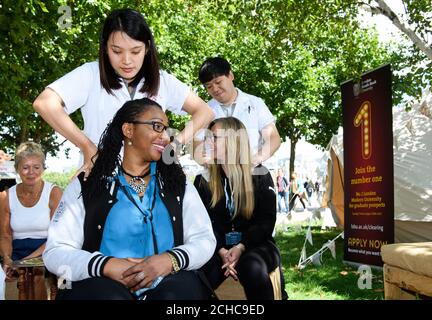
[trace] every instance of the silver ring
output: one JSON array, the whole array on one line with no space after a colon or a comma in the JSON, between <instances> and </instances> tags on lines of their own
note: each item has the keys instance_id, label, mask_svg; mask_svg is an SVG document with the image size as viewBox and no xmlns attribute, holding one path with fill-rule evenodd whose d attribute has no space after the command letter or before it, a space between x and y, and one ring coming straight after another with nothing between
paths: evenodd
<instances>
[{"instance_id":1,"label":"silver ring","mask_svg":"<svg viewBox=\"0 0 432 320\"><path fill-rule=\"evenodd\" d=\"M137 279L142 280L146 277L145 276L144 272L139 272L136 276Z\"/></svg>"}]
</instances>

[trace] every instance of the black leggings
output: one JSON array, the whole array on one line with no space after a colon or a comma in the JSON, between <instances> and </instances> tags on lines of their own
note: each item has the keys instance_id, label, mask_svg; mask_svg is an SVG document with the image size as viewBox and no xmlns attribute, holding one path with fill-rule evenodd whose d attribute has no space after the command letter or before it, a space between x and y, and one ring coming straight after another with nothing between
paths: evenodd
<instances>
[{"instance_id":1,"label":"black leggings","mask_svg":"<svg viewBox=\"0 0 432 320\"><path fill-rule=\"evenodd\" d=\"M209 291L202 282L195 271L188 271L182 270L176 274L167 276L160 282L156 288L146 291L146 300L205 300L209 299ZM72 283L72 289L59 290L56 300L136 300L136 297L130 293L129 289L119 282L108 278L90 278Z\"/></svg>"},{"instance_id":2,"label":"black leggings","mask_svg":"<svg viewBox=\"0 0 432 320\"><path fill-rule=\"evenodd\" d=\"M298 197L304 209L306 209L306 206L303 200L302 196L301 196L297 194L295 194L291 200L289 206L291 211L294 207L296 198Z\"/></svg>"},{"instance_id":3,"label":"black leggings","mask_svg":"<svg viewBox=\"0 0 432 320\"><path fill-rule=\"evenodd\" d=\"M273 300L274 296L272 284L268 274L280 265L280 256L277 248L272 242L268 241L261 245L247 250L241 256L236 267L238 278L244 289L248 300ZM222 261L218 253L215 253L211 259L202 268L213 289L215 289L227 278L223 275L225 270L221 269ZM282 282L282 290L284 290L284 285Z\"/></svg>"}]
</instances>

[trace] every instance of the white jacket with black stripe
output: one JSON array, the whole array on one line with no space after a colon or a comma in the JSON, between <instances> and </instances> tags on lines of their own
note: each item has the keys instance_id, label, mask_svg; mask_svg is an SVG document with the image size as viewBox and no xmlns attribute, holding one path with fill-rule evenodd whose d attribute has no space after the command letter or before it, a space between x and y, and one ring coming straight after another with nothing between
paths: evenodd
<instances>
[{"instance_id":1,"label":"white jacket with black stripe","mask_svg":"<svg viewBox=\"0 0 432 320\"><path fill-rule=\"evenodd\" d=\"M85 192L81 196L82 186L79 179L75 178L66 189L58 206L49 228L46 246L43 256L44 263L48 270L58 276L70 281L78 281L93 277L100 277L104 266L109 258L98 251L103 232L103 227L110 209L116 201L116 189L115 184L104 194L86 201ZM197 270L206 263L214 253L216 242L209 217L197 191L193 185L187 182L184 191L184 198L164 192L163 185L159 180L159 193L172 218L174 238L174 247L170 252L174 253L180 268L187 270ZM88 213L97 210L98 214L92 215ZM104 214L100 214L101 210Z\"/></svg>"}]
</instances>

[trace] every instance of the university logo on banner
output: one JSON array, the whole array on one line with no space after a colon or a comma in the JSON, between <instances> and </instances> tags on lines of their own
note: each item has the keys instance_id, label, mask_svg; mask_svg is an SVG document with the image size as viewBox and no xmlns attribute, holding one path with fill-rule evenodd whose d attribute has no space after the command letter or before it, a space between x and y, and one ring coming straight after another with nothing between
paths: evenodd
<instances>
[{"instance_id":1,"label":"university logo on banner","mask_svg":"<svg viewBox=\"0 0 432 320\"><path fill-rule=\"evenodd\" d=\"M382 266L380 251L382 245L394 242L394 201L393 158L392 107L391 76L390 65L386 65L363 75L360 82L349 81L342 84L343 130L344 160L344 229L345 237L344 260L357 263Z\"/></svg>"}]
</instances>

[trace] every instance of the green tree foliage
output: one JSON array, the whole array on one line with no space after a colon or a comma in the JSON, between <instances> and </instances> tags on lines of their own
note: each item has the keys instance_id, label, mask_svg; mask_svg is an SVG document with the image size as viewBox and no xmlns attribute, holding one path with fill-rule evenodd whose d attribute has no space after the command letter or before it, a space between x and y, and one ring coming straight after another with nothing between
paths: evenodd
<instances>
[{"instance_id":1,"label":"green tree foliage","mask_svg":"<svg viewBox=\"0 0 432 320\"><path fill-rule=\"evenodd\" d=\"M111 8L102 1L42 1L3 0L1 4L0 11L0 111L0 148L12 151L20 142L31 139L42 144L49 153L54 154L58 151L58 144L55 140L54 131L33 111L32 103L45 86L74 68L87 61L97 58L99 26L104 18L104 14ZM64 12L58 9L67 3L71 9L72 22L70 28L60 28ZM77 113L73 119L80 124L80 118Z\"/></svg>"},{"instance_id":2,"label":"green tree foliage","mask_svg":"<svg viewBox=\"0 0 432 320\"><path fill-rule=\"evenodd\" d=\"M76 171L77 170L73 169L68 172L58 173L60 172L51 172L45 171L43 175L43 179L54 184L58 186L63 190L65 190L67 186L70 182Z\"/></svg>"},{"instance_id":3,"label":"green tree foliage","mask_svg":"<svg viewBox=\"0 0 432 320\"><path fill-rule=\"evenodd\" d=\"M218 10L214 12L218 19L227 18L230 28L227 32L227 50L223 52L232 63L237 74L237 85L246 91L263 98L277 118L277 125L282 137L289 137L291 142L291 171L294 165L296 143L302 137L313 143L319 144L324 147L341 123L340 83L351 78L358 78L364 71L372 69L386 62L390 57L386 49L379 45L376 34L359 26L357 19L358 7L338 1L304 1L299 6L298 1L276 0L272 1L238 1L238 5L234 6L232 1L216 1Z\"/></svg>"}]
</instances>

